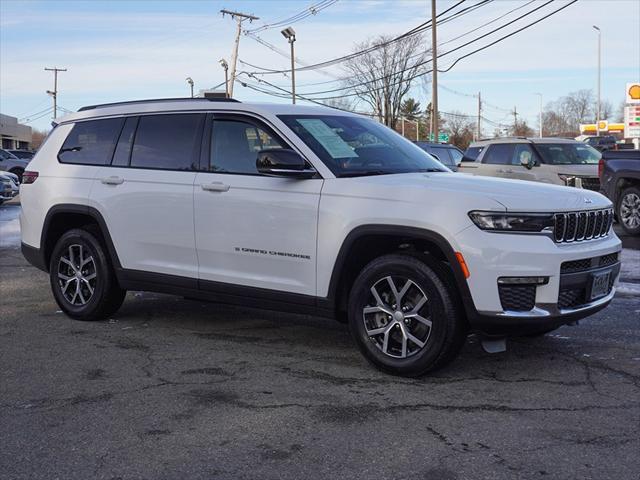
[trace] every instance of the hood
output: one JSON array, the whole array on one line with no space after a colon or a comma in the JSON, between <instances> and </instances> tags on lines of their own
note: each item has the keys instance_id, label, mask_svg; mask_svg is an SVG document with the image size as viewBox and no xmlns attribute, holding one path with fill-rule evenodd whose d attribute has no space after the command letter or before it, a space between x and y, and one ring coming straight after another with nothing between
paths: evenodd
<instances>
[{"instance_id":1,"label":"hood","mask_svg":"<svg viewBox=\"0 0 640 480\"><path fill-rule=\"evenodd\" d=\"M352 178L353 182L352 194L356 196L371 196L402 201L425 202L429 204L455 203L469 205L478 209L486 208L488 204L495 205L493 209L504 207L507 211L530 212L549 212L596 209L611 206L611 202L601 194L588 190L536 182L467 175L456 173L411 173L403 174L372 176Z\"/></svg>"}]
</instances>

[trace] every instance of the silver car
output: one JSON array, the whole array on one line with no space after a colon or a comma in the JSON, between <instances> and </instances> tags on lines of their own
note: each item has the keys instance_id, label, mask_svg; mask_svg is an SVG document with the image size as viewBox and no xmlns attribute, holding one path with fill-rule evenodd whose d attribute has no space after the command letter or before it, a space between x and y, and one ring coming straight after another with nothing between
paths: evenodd
<instances>
[{"instance_id":1,"label":"silver car","mask_svg":"<svg viewBox=\"0 0 640 480\"><path fill-rule=\"evenodd\" d=\"M512 138L499 138L474 142L469 146L459 167L459 172L477 175L525 180L586 188L590 190L599 191L598 163L602 154L584 142L557 138L534 138L514 137Z\"/></svg>"},{"instance_id":2,"label":"silver car","mask_svg":"<svg viewBox=\"0 0 640 480\"><path fill-rule=\"evenodd\" d=\"M30 160L26 159L19 158L14 155L8 151L0 148L0 171L6 171L16 175L21 182L23 172L25 171L28 164Z\"/></svg>"},{"instance_id":3,"label":"silver car","mask_svg":"<svg viewBox=\"0 0 640 480\"><path fill-rule=\"evenodd\" d=\"M0 205L6 201L10 200L16 196L19 192L19 181L18 176L12 173L4 172L0 172Z\"/></svg>"}]
</instances>

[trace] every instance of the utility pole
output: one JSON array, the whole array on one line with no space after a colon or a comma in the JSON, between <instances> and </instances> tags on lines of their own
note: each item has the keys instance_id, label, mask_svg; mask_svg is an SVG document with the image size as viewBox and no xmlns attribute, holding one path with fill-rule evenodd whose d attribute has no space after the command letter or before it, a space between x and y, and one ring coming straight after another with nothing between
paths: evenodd
<instances>
[{"instance_id":1,"label":"utility pole","mask_svg":"<svg viewBox=\"0 0 640 480\"><path fill-rule=\"evenodd\" d=\"M481 93L480 91L478 94L478 108L477 129L477 136L476 140L480 140L481 138L481 114L482 110Z\"/></svg>"},{"instance_id":2,"label":"utility pole","mask_svg":"<svg viewBox=\"0 0 640 480\"><path fill-rule=\"evenodd\" d=\"M438 142L438 93L437 76L438 72L437 67L437 45L436 22L436 0L431 0L431 10L432 22L431 26L432 34L432 63L433 67L432 78L433 85L432 86L432 110L433 132L434 142Z\"/></svg>"},{"instance_id":3,"label":"utility pole","mask_svg":"<svg viewBox=\"0 0 640 480\"><path fill-rule=\"evenodd\" d=\"M593 24L593 28L598 32L597 63L597 97L596 120L596 135L599 136L600 135L601 95L601 31L599 27Z\"/></svg>"},{"instance_id":4,"label":"utility pole","mask_svg":"<svg viewBox=\"0 0 640 480\"><path fill-rule=\"evenodd\" d=\"M60 69L56 67L50 68L45 67L44 70L46 71L50 71L54 72L54 87L53 91L47 90L46 93L52 96L53 100L53 119L55 120L57 116L57 92L58 94L57 85L57 80L58 72L66 72L67 70L66 68Z\"/></svg>"},{"instance_id":5,"label":"utility pole","mask_svg":"<svg viewBox=\"0 0 640 480\"><path fill-rule=\"evenodd\" d=\"M515 105L514 108L513 112L514 118L514 135L512 136L517 136L517 126L518 128L517 119L517 108Z\"/></svg>"},{"instance_id":6,"label":"utility pole","mask_svg":"<svg viewBox=\"0 0 640 480\"><path fill-rule=\"evenodd\" d=\"M294 30L292 27L288 27L281 31L282 35L287 39L290 45L291 53L291 69L292 91L292 104L296 104L295 85L295 62L294 43L296 40L296 35Z\"/></svg>"},{"instance_id":7,"label":"utility pole","mask_svg":"<svg viewBox=\"0 0 640 480\"><path fill-rule=\"evenodd\" d=\"M258 17L246 14L223 9L219 11L224 15L230 15L232 19L237 20L237 27L233 50L231 64L231 70L230 81L226 82L228 83L227 94L229 98L233 98L233 90L236 74L236 70L240 37L242 30L242 21L248 20L251 22L260 18Z\"/></svg>"}]
</instances>

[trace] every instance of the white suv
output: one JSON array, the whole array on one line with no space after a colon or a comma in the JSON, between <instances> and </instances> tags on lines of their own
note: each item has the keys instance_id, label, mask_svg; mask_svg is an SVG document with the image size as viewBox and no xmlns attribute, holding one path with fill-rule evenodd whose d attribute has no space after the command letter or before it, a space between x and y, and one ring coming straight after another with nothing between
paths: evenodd
<instances>
[{"instance_id":1,"label":"white suv","mask_svg":"<svg viewBox=\"0 0 640 480\"><path fill-rule=\"evenodd\" d=\"M610 201L598 193L565 187L453 174L415 145L381 124L357 115L325 108L187 99L133 102L87 107L60 120L30 164L22 185L22 250L28 261L49 273L54 297L67 316L83 320L103 319L121 306L127 290L148 290L256 307L317 314L347 320L359 349L377 367L396 374L419 375L447 363L456 355L470 331L488 338L540 334L589 315L605 307L614 296L621 244L611 229L613 216Z\"/></svg>"}]
</instances>

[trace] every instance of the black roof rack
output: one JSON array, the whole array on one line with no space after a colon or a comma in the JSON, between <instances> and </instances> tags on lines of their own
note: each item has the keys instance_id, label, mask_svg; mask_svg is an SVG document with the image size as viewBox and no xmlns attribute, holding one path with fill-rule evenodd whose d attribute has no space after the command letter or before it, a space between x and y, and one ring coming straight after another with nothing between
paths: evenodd
<instances>
[{"instance_id":1,"label":"black roof rack","mask_svg":"<svg viewBox=\"0 0 640 480\"><path fill-rule=\"evenodd\" d=\"M85 106L80 108L78 112L90 110L115 106L130 105L150 103L175 102L197 101L220 102L230 102L241 103L237 100L232 98L216 97L209 97L205 98L199 97L194 98L173 98L155 99L139 100L118 102Z\"/></svg>"}]
</instances>

